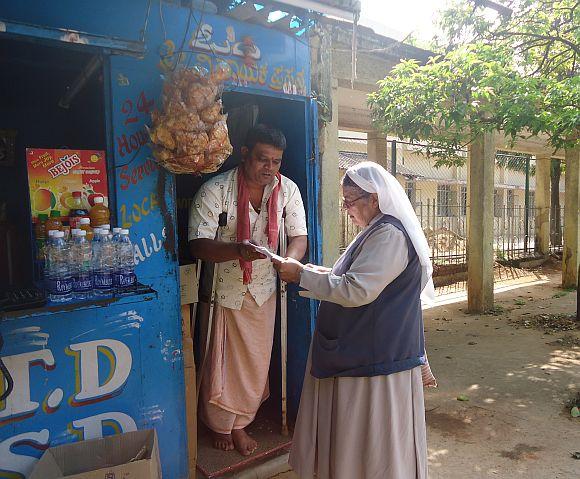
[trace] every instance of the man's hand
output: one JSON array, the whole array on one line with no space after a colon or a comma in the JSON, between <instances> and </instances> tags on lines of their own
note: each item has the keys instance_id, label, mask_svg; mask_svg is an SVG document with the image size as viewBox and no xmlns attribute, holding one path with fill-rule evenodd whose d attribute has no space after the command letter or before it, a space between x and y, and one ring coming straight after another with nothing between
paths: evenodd
<instances>
[{"instance_id":1,"label":"man's hand","mask_svg":"<svg viewBox=\"0 0 580 479\"><path fill-rule=\"evenodd\" d=\"M278 272L281 280L291 283L300 283L300 274L305 266L298 261L290 257L286 257L283 261L272 260L274 267Z\"/></svg>"},{"instance_id":2,"label":"man's hand","mask_svg":"<svg viewBox=\"0 0 580 479\"><path fill-rule=\"evenodd\" d=\"M237 243L239 259L250 262L254 261L258 259L265 259L266 257L265 255L256 251L254 247L250 244L242 243Z\"/></svg>"}]
</instances>

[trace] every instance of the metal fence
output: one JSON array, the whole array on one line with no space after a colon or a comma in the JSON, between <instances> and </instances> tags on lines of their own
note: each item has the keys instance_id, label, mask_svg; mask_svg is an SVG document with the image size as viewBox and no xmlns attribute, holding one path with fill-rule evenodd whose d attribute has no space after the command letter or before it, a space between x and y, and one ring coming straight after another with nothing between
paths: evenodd
<instances>
[{"instance_id":1,"label":"metal fence","mask_svg":"<svg viewBox=\"0 0 580 479\"><path fill-rule=\"evenodd\" d=\"M427 238L433 262L439 265L461 264L466 262L467 248L467 213L469 207L467 193L467 167L444 167L436 168L421 146L388 140L384 165L391 173L395 169L397 178L404 188L413 206ZM535 186L535 160L530 156L499 152L496 158L494 200L494 234L493 243L496 260L510 260L533 255L536 211L534 194ZM340 166L343 171L352 164L366 159L366 140L358 138L340 138ZM563 207L559 206L556 211L561 221L557 221L553 211L551 217L551 251L560 250L563 224ZM341 241L344 249L359 231L349 218L348 213L341 208ZM466 156L465 152L459 153Z\"/></svg>"},{"instance_id":2,"label":"metal fence","mask_svg":"<svg viewBox=\"0 0 580 479\"><path fill-rule=\"evenodd\" d=\"M532 207L519 206L494 208L494 247L496 259L507 260L528 256L533 253L535 245L534 241L535 221L535 215L536 209Z\"/></svg>"},{"instance_id":3,"label":"metal fence","mask_svg":"<svg viewBox=\"0 0 580 479\"><path fill-rule=\"evenodd\" d=\"M460 264L465 262L467 250L467 224L465 211L462 205L447 203L443 212L440 205L428 198L425 203L421 202L415 204L415 209L424 232L431 251L431 259L436 264Z\"/></svg>"},{"instance_id":4,"label":"metal fence","mask_svg":"<svg viewBox=\"0 0 580 479\"><path fill-rule=\"evenodd\" d=\"M535 223L536 211L534 198L535 180L535 161L530 155L514 155L499 151L496 155L496 163L494 179L494 205L493 209L494 221L494 247L497 259L514 259L526 256L534 252L535 244Z\"/></svg>"},{"instance_id":5,"label":"metal fence","mask_svg":"<svg viewBox=\"0 0 580 479\"><path fill-rule=\"evenodd\" d=\"M564 220L564 206L559 206L557 207L552 207L550 214L550 253L561 253L563 249L563 242Z\"/></svg>"}]
</instances>

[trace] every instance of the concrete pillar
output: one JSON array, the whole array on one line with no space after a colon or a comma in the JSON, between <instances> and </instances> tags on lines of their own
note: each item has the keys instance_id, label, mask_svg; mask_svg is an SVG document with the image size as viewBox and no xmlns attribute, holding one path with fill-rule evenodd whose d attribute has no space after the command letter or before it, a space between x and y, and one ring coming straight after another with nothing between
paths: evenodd
<instances>
[{"instance_id":1,"label":"concrete pillar","mask_svg":"<svg viewBox=\"0 0 580 479\"><path fill-rule=\"evenodd\" d=\"M536 160L536 169L535 178L536 182L535 193L535 252L544 256L549 254L550 238L550 199L551 167L551 157L538 157Z\"/></svg>"},{"instance_id":2,"label":"concrete pillar","mask_svg":"<svg viewBox=\"0 0 580 479\"><path fill-rule=\"evenodd\" d=\"M380 164L388 171L390 171L390 167L387 152L387 142L384 134L373 130L367 132L367 157L369 161L373 161Z\"/></svg>"},{"instance_id":3,"label":"concrete pillar","mask_svg":"<svg viewBox=\"0 0 580 479\"><path fill-rule=\"evenodd\" d=\"M322 244L322 261L325 266L332 266L339 256L340 242L340 218L339 197L341 196L338 157L338 81L333 78L331 87L332 107L332 122L324 123L319 132L319 148L321 167L321 186L319 207L321 212Z\"/></svg>"},{"instance_id":4,"label":"concrete pillar","mask_svg":"<svg viewBox=\"0 0 580 479\"><path fill-rule=\"evenodd\" d=\"M472 143L469 150L468 167L468 279L467 283L468 293L468 312L480 313L493 308L493 223L495 150L493 136L489 134L485 134Z\"/></svg>"},{"instance_id":5,"label":"concrete pillar","mask_svg":"<svg viewBox=\"0 0 580 479\"><path fill-rule=\"evenodd\" d=\"M566 172L565 173L564 228L562 270L562 287L568 288L577 286L578 278L580 233L579 228L580 178L580 146L573 149L566 150L565 155Z\"/></svg>"}]
</instances>

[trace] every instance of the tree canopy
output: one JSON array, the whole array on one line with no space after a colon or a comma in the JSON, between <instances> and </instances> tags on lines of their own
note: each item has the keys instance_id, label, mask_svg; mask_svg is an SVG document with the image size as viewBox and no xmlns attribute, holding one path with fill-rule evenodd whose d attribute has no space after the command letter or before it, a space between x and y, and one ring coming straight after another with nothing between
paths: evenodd
<instances>
[{"instance_id":1,"label":"tree canopy","mask_svg":"<svg viewBox=\"0 0 580 479\"><path fill-rule=\"evenodd\" d=\"M385 79L379 82L377 91L369 95L369 103L375 125L385 133L416 141L429 141L428 153L440 163L460 163L465 160L454 153L485 132L501 131L512 139L545 133L553 149L573 147L579 143L580 115L580 0L512 0L500 4L486 0L461 0L442 13L440 22L441 32L434 42L435 55L424 66L413 60L402 60Z\"/></svg>"}]
</instances>

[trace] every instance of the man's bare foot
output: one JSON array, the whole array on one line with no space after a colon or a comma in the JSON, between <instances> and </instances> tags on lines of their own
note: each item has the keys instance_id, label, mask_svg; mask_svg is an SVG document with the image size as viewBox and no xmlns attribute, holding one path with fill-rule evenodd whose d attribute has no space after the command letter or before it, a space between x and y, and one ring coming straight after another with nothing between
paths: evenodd
<instances>
[{"instance_id":1,"label":"man's bare foot","mask_svg":"<svg viewBox=\"0 0 580 479\"><path fill-rule=\"evenodd\" d=\"M255 451L259 444L247 434L244 429L234 429L231 434L235 447L239 453L245 456L251 455Z\"/></svg>"},{"instance_id":2,"label":"man's bare foot","mask_svg":"<svg viewBox=\"0 0 580 479\"><path fill-rule=\"evenodd\" d=\"M234 443L231 434L223 434L212 431L213 447L220 450L226 451L230 451L234 449Z\"/></svg>"}]
</instances>

